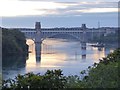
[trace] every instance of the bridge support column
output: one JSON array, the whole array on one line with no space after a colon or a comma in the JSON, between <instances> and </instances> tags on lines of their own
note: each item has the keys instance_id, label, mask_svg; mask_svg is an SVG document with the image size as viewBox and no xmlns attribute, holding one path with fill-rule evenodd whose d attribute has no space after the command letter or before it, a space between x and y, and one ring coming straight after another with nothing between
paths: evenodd
<instances>
[{"instance_id":1,"label":"bridge support column","mask_svg":"<svg viewBox=\"0 0 120 90\"><path fill-rule=\"evenodd\" d=\"M86 50L86 42L81 42L81 49Z\"/></svg>"},{"instance_id":2,"label":"bridge support column","mask_svg":"<svg viewBox=\"0 0 120 90\"><path fill-rule=\"evenodd\" d=\"M86 58L86 25L84 24L82 24L82 28L83 32L81 45L82 55L82 59Z\"/></svg>"},{"instance_id":3,"label":"bridge support column","mask_svg":"<svg viewBox=\"0 0 120 90\"><path fill-rule=\"evenodd\" d=\"M81 42L81 53L82 59L86 59L86 42Z\"/></svg>"},{"instance_id":4,"label":"bridge support column","mask_svg":"<svg viewBox=\"0 0 120 90\"><path fill-rule=\"evenodd\" d=\"M35 42L35 46L36 58L36 62L39 62L41 59L41 42L42 44L41 37L41 27L40 22L36 22L35 28L36 30Z\"/></svg>"},{"instance_id":5,"label":"bridge support column","mask_svg":"<svg viewBox=\"0 0 120 90\"><path fill-rule=\"evenodd\" d=\"M35 42L35 48L36 56L36 60L38 63L41 59L41 42Z\"/></svg>"}]
</instances>

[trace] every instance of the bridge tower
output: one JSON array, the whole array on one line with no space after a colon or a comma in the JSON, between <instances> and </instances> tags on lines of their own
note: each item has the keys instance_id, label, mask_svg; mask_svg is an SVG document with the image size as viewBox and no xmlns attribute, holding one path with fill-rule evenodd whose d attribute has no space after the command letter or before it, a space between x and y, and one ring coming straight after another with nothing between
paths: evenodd
<instances>
[{"instance_id":1,"label":"bridge tower","mask_svg":"<svg viewBox=\"0 0 120 90\"><path fill-rule=\"evenodd\" d=\"M82 27L81 27L83 31L81 44L82 56L83 57L81 58L86 57L86 24L82 24Z\"/></svg>"},{"instance_id":2,"label":"bridge tower","mask_svg":"<svg viewBox=\"0 0 120 90\"><path fill-rule=\"evenodd\" d=\"M36 57L36 61L38 61L38 63L41 59L41 42L42 44L41 35L41 26L40 22L36 22L35 25L36 34L35 39L35 47Z\"/></svg>"}]
</instances>

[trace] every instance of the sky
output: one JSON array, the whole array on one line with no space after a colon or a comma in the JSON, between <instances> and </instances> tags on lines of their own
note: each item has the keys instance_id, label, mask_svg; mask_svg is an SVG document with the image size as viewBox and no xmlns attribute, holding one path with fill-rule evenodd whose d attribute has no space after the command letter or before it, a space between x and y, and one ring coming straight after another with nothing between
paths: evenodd
<instances>
[{"instance_id":1,"label":"sky","mask_svg":"<svg viewBox=\"0 0 120 90\"><path fill-rule=\"evenodd\" d=\"M89 27L98 27L98 22L100 22L100 26L103 27L117 27L118 25L118 1L120 0L0 0L0 26L4 27L13 28L34 28L35 24L35 22L41 22L41 26L44 28L53 27L81 27L81 24L86 24L88 28Z\"/></svg>"}]
</instances>

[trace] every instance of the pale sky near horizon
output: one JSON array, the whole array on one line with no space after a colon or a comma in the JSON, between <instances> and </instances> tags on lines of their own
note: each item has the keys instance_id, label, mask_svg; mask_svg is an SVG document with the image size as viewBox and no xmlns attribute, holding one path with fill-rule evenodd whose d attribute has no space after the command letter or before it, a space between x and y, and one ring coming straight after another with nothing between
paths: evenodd
<instances>
[{"instance_id":1,"label":"pale sky near horizon","mask_svg":"<svg viewBox=\"0 0 120 90\"><path fill-rule=\"evenodd\" d=\"M82 23L86 23L88 27L96 27L98 26L98 22L100 22L100 25L104 27L104 26L117 27L118 25L118 1L120 0L0 0L0 26L5 27L11 27L9 28L18 27L27 27L34 28L34 25L36 21L40 21L42 25L42 27L80 27Z\"/></svg>"}]
</instances>

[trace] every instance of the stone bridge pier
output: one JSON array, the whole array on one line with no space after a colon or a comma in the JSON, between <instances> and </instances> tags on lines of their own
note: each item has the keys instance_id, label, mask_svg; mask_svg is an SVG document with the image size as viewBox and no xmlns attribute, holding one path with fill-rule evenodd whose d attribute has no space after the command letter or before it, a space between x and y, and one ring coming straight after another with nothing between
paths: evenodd
<instances>
[{"instance_id":1,"label":"stone bridge pier","mask_svg":"<svg viewBox=\"0 0 120 90\"><path fill-rule=\"evenodd\" d=\"M35 39L35 48L36 56L36 60L38 63L41 59L41 44L42 42L41 37L42 39L41 34L41 26L40 22L36 22L35 27L36 32Z\"/></svg>"},{"instance_id":2,"label":"stone bridge pier","mask_svg":"<svg viewBox=\"0 0 120 90\"><path fill-rule=\"evenodd\" d=\"M85 49L86 51L86 25L84 24L82 24L82 29L83 31L81 44L81 49Z\"/></svg>"},{"instance_id":3,"label":"stone bridge pier","mask_svg":"<svg viewBox=\"0 0 120 90\"><path fill-rule=\"evenodd\" d=\"M82 56L82 60L85 56L86 58L86 25L84 24L82 24L82 28L83 32L82 37L81 46L82 54L81 52Z\"/></svg>"}]
</instances>

